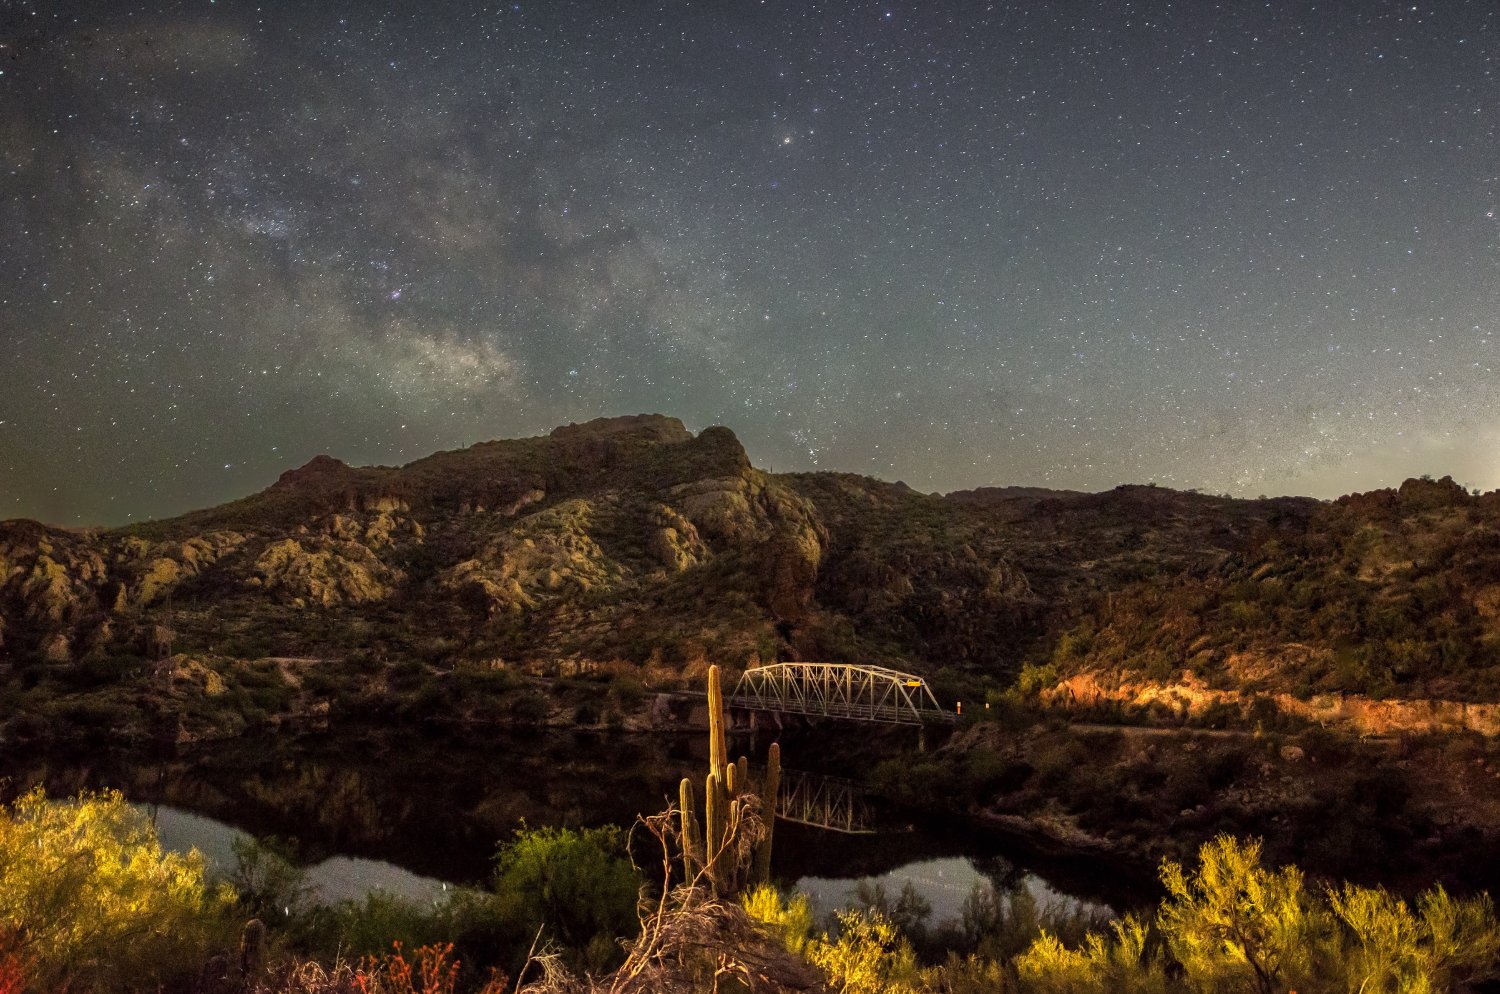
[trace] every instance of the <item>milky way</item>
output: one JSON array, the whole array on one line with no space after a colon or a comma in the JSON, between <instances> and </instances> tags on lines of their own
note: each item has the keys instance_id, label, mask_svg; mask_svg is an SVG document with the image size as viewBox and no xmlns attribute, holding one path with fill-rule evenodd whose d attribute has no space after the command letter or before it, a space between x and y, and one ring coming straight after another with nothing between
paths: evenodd
<instances>
[{"instance_id":1,"label":"milky way","mask_svg":"<svg viewBox=\"0 0 1500 994\"><path fill-rule=\"evenodd\" d=\"M961 3L429 3L30 4L11 0L0 19L0 516L111 523L177 512L251 492L318 452L381 465L602 415L651 411L734 428L761 467L863 472L930 490L1017 483L1092 490L1145 481L1217 492L1338 494L1432 472L1481 488L1500 487L1500 12L1492 2L1303 4Z\"/></svg>"}]
</instances>

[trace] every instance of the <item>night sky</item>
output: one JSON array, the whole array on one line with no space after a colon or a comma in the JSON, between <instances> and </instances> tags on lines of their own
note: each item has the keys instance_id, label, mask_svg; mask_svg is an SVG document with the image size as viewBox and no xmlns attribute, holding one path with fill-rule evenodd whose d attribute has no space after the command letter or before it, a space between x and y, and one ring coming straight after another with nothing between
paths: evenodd
<instances>
[{"instance_id":1,"label":"night sky","mask_svg":"<svg viewBox=\"0 0 1500 994\"><path fill-rule=\"evenodd\" d=\"M762 468L851 470L934 490L1009 484L1095 489L1146 481L1213 492L1337 495L1428 473L1500 488L1500 3L940 3L285 3L0 3L0 517L115 523L203 506L255 491L318 452L381 465L605 415L654 411L733 428Z\"/></svg>"}]
</instances>

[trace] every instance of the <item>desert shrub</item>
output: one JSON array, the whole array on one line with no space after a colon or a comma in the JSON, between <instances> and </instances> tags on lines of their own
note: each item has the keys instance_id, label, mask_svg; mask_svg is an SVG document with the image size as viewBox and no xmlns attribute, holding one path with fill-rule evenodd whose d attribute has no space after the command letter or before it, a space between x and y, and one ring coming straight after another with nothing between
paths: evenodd
<instances>
[{"instance_id":1,"label":"desert shrub","mask_svg":"<svg viewBox=\"0 0 1500 994\"><path fill-rule=\"evenodd\" d=\"M526 724L540 724L550 713L550 703L545 695L533 689L528 688L519 691L510 697L508 711L513 720Z\"/></svg>"},{"instance_id":2,"label":"desert shrub","mask_svg":"<svg viewBox=\"0 0 1500 994\"><path fill-rule=\"evenodd\" d=\"M138 723L140 716L140 707L134 699L123 694L119 687L90 694L69 697L45 702L42 710L45 717L54 724L54 732L62 731L75 736L83 741L117 744L121 731L130 729Z\"/></svg>"},{"instance_id":3,"label":"desert shrub","mask_svg":"<svg viewBox=\"0 0 1500 994\"><path fill-rule=\"evenodd\" d=\"M1105 926L1096 915L1059 916L1040 910L1023 886L1005 894L977 888L966 905L962 926L972 952L949 951L941 964L918 970L912 944L892 916L892 902L877 894L866 911L840 914L836 931L815 936L804 898L785 899L770 887L753 891L743 902L754 918L774 926L791 948L822 969L834 989L847 992L906 992L1064 994L1200 994L1207 992L1361 991L1365 994L1427 994L1470 989L1500 975L1500 926L1488 896L1457 900L1438 887L1409 903L1375 887L1307 888L1295 867L1262 867L1260 843L1221 836L1201 847L1198 864L1190 871L1168 860L1160 870L1167 894L1154 917L1126 916Z\"/></svg>"},{"instance_id":4,"label":"desert shrub","mask_svg":"<svg viewBox=\"0 0 1500 994\"><path fill-rule=\"evenodd\" d=\"M196 972L210 949L228 940L235 894L227 885L211 886L205 879L203 857L195 851L187 855L163 852L150 821L115 792L82 795L73 800L50 801L37 789L0 812L0 929L19 937L17 953L29 959L32 985L39 990L105 991L131 985L148 990Z\"/></svg>"},{"instance_id":5,"label":"desert shrub","mask_svg":"<svg viewBox=\"0 0 1500 994\"><path fill-rule=\"evenodd\" d=\"M1071 948L1083 944L1091 934L1105 930L1111 922L1105 911L1067 902L1041 904L1023 879L1008 886L984 882L976 883L965 900L957 925L957 934L948 936L950 948L996 962L1008 963L1047 933Z\"/></svg>"},{"instance_id":6,"label":"desert shrub","mask_svg":"<svg viewBox=\"0 0 1500 994\"><path fill-rule=\"evenodd\" d=\"M1146 679L1156 683L1164 683L1169 681L1177 674L1179 666L1167 652L1157 648L1152 648L1144 652L1137 660L1137 665Z\"/></svg>"},{"instance_id":7,"label":"desert shrub","mask_svg":"<svg viewBox=\"0 0 1500 994\"><path fill-rule=\"evenodd\" d=\"M757 920L771 927L776 933L788 950L794 953L801 953L812 939L814 928L814 915L807 897L801 893L785 896L771 885L760 885L753 888L743 896L742 903L748 913Z\"/></svg>"},{"instance_id":8,"label":"desert shrub","mask_svg":"<svg viewBox=\"0 0 1500 994\"><path fill-rule=\"evenodd\" d=\"M426 666L419 659L403 659L388 666L386 670L386 679L393 690L399 692L409 692L421 685L427 678Z\"/></svg>"},{"instance_id":9,"label":"desert shrub","mask_svg":"<svg viewBox=\"0 0 1500 994\"><path fill-rule=\"evenodd\" d=\"M259 839L241 836L234 839L231 844L237 863L228 878L248 916L268 920L300 914L305 911L312 889L305 884L305 872L294 863L291 848L287 843L273 837Z\"/></svg>"},{"instance_id":10,"label":"desert shrub","mask_svg":"<svg viewBox=\"0 0 1500 994\"><path fill-rule=\"evenodd\" d=\"M973 715L976 705L982 705L987 690L986 681L981 675L953 666L944 666L933 672L928 681L931 691L941 706L948 707L953 702L958 701L965 702L965 712Z\"/></svg>"},{"instance_id":11,"label":"desert shrub","mask_svg":"<svg viewBox=\"0 0 1500 994\"><path fill-rule=\"evenodd\" d=\"M1046 743L1039 743L1032 760L1041 784L1050 787L1056 787L1067 783L1075 777L1079 770L1087 767L1092 757L1087 746L1077 738L1066 738Z\"/></svg>"},{"instance_id":12,"label":"desert shrub","mask_svg":"<svg viewBox=\"0 0 1500 994\"><path fill-rule=\"evenodd\" d=\"M384 664L381 653L373 649L360 647L351 651L344 656L344 663L352 673L365 675L374 675L382 669Z\"/></svg>"},{"instance_id":13,"label":"desert shrub","mask_svg":"<svg viewBox=\"0 0 1500 994\"><path fill-rule=\"evenodd\" d=\"M1022 697L1035 697L1042 691L1054 685L1058 679L1058 672L1056 666L1049 664L1040 665L1026 664L1017 675L1014 687Z\"/></svg>"},{"instance_id":14,"label":"desert shrub","mask_svg":"<svg viewBox=\"0 0 1500 994\"><path fill-rule=\"evenodd\" d=\"M413 959L408 960L400 942L395 942L391 952L378 957L369 957L361 965L361 970L369 979L369 985L372 990L387 991L391 994L453 994L461 965L452 958L452 944L430 944L413 949Z\"/></svg>"},{"instance_id":15,"label":"desert shrub","mask_svg":"<svg viewBox=\"0 0 1500 994\"><path fill-rule=\"evenodd\" d=\"M1220 699L1214 701L1199 714L1195 723L1205 727L1219 729L1235 727L1240 721L1242 713L1238 704L1232 701ZM1265 698L1256 698L1257 702Z\"/></svg>"},{"instance_id":16,"label":"desert shrub","mask_svg":"<svg viewBox=\"0 0 1500 994\"><path fill-rule=\"evenodd\" d=\"M807 946L805 956L827 974L840 994L912 994L919 989L920 977L914 952L895 925L877 912L862 913L848 911L837 914L839 931L836 938L825 935Z\"/></svg>"},{"instance_id":17,"label":"desert shrub","mask_svg":"<svg viewBox=\"0 0 1500 994\"><path fill-rule=\"evenodd\" d=\"M1050 933L1044 933L1035 943L1016 959L1014 963L1019 989L1040 994L1161 994L1182 988L1169 980L1159 954L1151 946L1148 924L1131 915L1112 924L1113 938L1093 933L1079 947L1070 947Z\"/></svg>"},{"instance_id":18,"label":"desert shrub","mask_svg":"<svg viewBox=\"0 0 1500 994\"><path fill-rule=\"evenodd\" d=\"M334 906L312 906L302 916L272 918L295 948L331 960L380 958L397 944L408 949L448 947L464 964L467 977L481 977L495 969L515 971L523 963L537 927L519 920L515 904L486 891L468 888L453 888L438 902L420 902L377 890L358 901L346 901Z\"/></svg>"},{"instance_id":19,"label":"desert shrub","mask_svg":"<svg viewBox=\"0 0 1500 994\"><path fill-rule=\"evenodd\" d=\"M629 711L639 707L646 697L648 692L646 686L636 677L626 674L617 674L611 682L611 690L622 709Z\"/></svg>"},{"instance_id":20,"label":"desert shrub","mask_svg":"<svg viewBox=\"0 0 1500 994\"><path fill-rule=\"evenodd\" d=\"M1249 706L1244 715L1245 722L1253 726L1258 726L1266 730L1280 729L1286 726L1288 716L1278 706L1274 698L1261 694L1256 694L1251 700Z\"/></svg>"},{"instance_id":21,"label":"desert shrub","mask_svg":"<svg viewBox=\"0 0 1500 994\"><path fill-rule=\"evenodd\" d=\"M875 791L898 804L914 807L920 807L952 804L956 796L961 796L955 769L956 759L922 757L917 759L895 758L881 761L870 772L870 783Z\"/></svg>"},{"instance_id":22,"label":"desert shrub","mask_svg":"<svg viewBox=\"0 0 1500 994\"><path fill-rule=\"evenodd\" d=\"M951 951L941 965L922 971L923 990L939 991L943 994L1003 994L1014 989L1007 964L976 955L963 956Z\"/></svg>"},{"instance_id":23,"label":"desert shrub","mask_svg":"<svg viewBox=\"0 0 1500 994\"><path fill-rule=\"evenodd\" d=\"M929 925L933 907L908 880L893 898L882 883L862 880L857 884L853 897L852 908L868 915L876 915L888 922L915 948L931 948L933 938Z\"/></svg>"},{"instance_id":24,"label":"desert shrub","mask_svg":"<svg viewBox=\"0 0 1500 994\"><path fill-rule=\"evenodd\" d=\"M1451 990L1461 984L1466 986L1495 977L1500 949L1500 930L1488 895L1465 900L1452 898L1440 887L1421 895L1415 909L1382 889L1347 885L1328 892L1328 902L1347 933L1340 959L1348 989L1377 994Z\"/></svg>"},{"instance_id":25,"label":"desert shrub","mask_svg":"<svg viewBox=\"0 0 1500 994\"><path fill-rule=\"evenodd\" d=\"M1013 789L1018 779L1013 769L1016 764L991 748L978 747L971 750L965 756L962 773L967 793L981 799L993 796L996 792L1006 787Z\"/></svg>"},{"instance_id":26,"label":"desert shrub","mask_svg":"<svg viewBox=\"0 0 1500 994\"><path fill-rule=\"evenodd\" d=\"M1190 876L1179 864L1164 861L1160 875L1168 894L1159 912L1159 921L1170 950L1194 984L1206 990L1271 992L1292 989L1319 989L1319 952L1326 947L1332 926L1331 918L1304 887L1302 875L1294 866L1270 872L1260 865L1260 843L1241 843L1229 836L1219 836L1202 846L1199 866Z\"/></svg>"},{"instance_id":27,"label":"desert shrub","mask_svg":"<svg viewBox=\"0 0 1500 994\"><path fill-rule=\"evenodd\" d=\"M1086 627L1065 632L1059 637L1052 654L1052 659L1055 664L1062 665L1085 658L1088 654L1094 634L1092 630Z\"/></svg>"},{"instance_id":28,"label":"desert shrub","mask_svg":"<svg viewBox=\"0 0 1500 994\"><path fill-rule=\"evenodd\" d=\"M633 935L639 926L636 914L640 882L624 851L623 835L617 827L575 830L563 828L520 829L512 841L503 845L498 853L494 881L496 895L531 933L540 928L571 950L583 950L600 937L609 945L608 953L618 953L614 939Z\"/></svg>"},{"instance_id":29,"label":"desert shrub","mask_svg":"<svg viewBox=\"0 0 1500 994\"><path fill-rule=\"evenodd\" d=\"M313 909L299 928L304 943L314 948L356 956L376 956L392 948L393 942L412 948L448 941L453 937L457 918L464 912L464 899L457 896L436 905L425 905L382 890L373 890L360 901L345 901L335 906Z\"/></svg>"},{"instance_id":30,"label":"desert shrub","mask_svg":"<svg viewBox=\"0 0 1500 994\"><path fill-rule=\"evenodd\" d=\"M0 994L25 994L30 985L29 977L31 972L31 959L21 953L19 939L11 930L0 931Z\"/></svg>"},{"instance_id":31,"label":"desert shrub","mask_svg":"<svg viewBox=\"0 0 1500 994\"><path fill-rule=\"evenodd\" d=\"M99 651L90 653L73 666L61 671L58 675L61 683L74 689L83 690L128 682L138 678L147 670L148 664L144 658L136 654Z\"/></svg>"},{"instance_id":32,"label":"desert shrub","mask_svg":"<svg viewBox=\"0 0 1500 994\"><path fill-rule=\"evenodd\" d=\"M254 989L254 994L451 994L460 988L460 976L463 965L451 944L436 943L415 947L408 956L404 944L397 942L380 955L369 955L353 963L341 958L330 968L312 960L293 961L282 966L273 980ZM478 994L502 994L509 989L503 974L493 974L478 990Z\"/></svg>"}]
</instances>

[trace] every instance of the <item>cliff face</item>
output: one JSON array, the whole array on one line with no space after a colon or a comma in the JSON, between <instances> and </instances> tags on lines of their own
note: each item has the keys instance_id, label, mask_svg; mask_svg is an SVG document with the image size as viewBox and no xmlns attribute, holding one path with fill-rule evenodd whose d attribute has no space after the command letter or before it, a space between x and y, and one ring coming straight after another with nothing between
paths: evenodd
<instances>
[{"instance_id":1,"label":"cliff face","mask_svg":"<svg viewBox=\"0 0 1500 994\"><path fill-rule=\"evenodd\" d=\"M20 520L0 523L0 660L45 674L173 655L249 661L292 657L319 666L357 657L375 666L587 668L596 664L689 673L708 659L737 667L780 657L880 663L932 673L949 666L1008 680L1023 663L1050 660L1057 680L1088 676L1087 687L1178 683L1299 695L1336 691L1481 702L1500 690L1500 494L1474 498L1448 482L1419 482L1326 505L1298 498L1242 501L1136 486L1095 495L1014 487L933 496L863 477L837 474L768 475L754 468L731 430L711 427L695 436L674 418L639 416L564 426L543 437L491 442L393 467L353 467L322 455L255 496L177 518L108 532L74 533ZM1379 687L1351 686L1356 663L1390 678Z\"/></svg>"}]
</instances>

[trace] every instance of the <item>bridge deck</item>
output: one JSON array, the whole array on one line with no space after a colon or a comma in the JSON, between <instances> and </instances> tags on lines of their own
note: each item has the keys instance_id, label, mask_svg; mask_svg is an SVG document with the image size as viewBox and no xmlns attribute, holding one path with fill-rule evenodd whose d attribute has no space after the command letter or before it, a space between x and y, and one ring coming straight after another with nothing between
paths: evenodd
<instances>
[{"instance_id":1,"label":"bridge deck","mask_svg":"<svg viewBox=\"0 0 1500 994\"><path fill-rule=\"evenodd\" d=\"M788 702L757 695L736 695L727 700L730 706L748 709L886 723L919 725L930 721L952 720L946 712L913 713L911 709L902 706L854 703L839 705L832 705L803 701Z\"/></svg>"}]
</instances>

